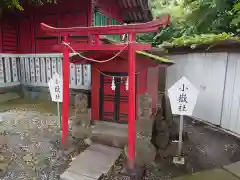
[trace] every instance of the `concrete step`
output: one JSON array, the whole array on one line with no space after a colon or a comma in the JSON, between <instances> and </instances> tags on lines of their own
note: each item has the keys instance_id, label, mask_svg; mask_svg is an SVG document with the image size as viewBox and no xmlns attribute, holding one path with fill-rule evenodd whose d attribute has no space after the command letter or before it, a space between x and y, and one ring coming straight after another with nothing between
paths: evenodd
<instances>
[{"instance_id":1,"label":"concrete step","mask_svg":"<svg viewBox=\"0 0 240 180\"><path fill-rule=\"evenodd\" d=\"M107 146L99 144L92 144L92 145L79 155L75 158L75 160L70 163L70 167L60 176L61 180L96 180L100 178L104 175L108 173L108 172L114 164L120 155L122 151L122 149Z\"/></svg>"}]
</instances>

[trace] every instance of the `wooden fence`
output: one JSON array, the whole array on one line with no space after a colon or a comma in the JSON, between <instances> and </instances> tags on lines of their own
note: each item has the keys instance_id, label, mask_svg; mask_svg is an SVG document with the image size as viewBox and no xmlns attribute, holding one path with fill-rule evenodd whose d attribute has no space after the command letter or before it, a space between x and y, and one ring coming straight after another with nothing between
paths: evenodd
<instances>
[{"instance_id":1,"label":"wooden fence","mask_svg":"<svg viewBox=\"0 0 240 180\"><path fill-rule=\"evenodd\" d=\"M48 82L55 73L62 75L62 54L24 54L20 55L6 54L0 54L0 87L8 87L17 85L21 84L31 86L41 86L46 87L48 86ZM70 64L70 88L77 89L82 89L89 90L91 87L91 69L90 65L85 65L77 64L79 65Z\"/></svg>"}]
</instances>

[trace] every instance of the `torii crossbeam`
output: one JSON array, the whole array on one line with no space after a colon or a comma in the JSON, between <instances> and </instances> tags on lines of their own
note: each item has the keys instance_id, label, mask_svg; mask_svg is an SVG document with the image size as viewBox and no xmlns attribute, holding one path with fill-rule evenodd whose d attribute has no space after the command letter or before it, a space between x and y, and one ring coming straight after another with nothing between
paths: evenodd
<instances>
[{"instance_id":1,"label":"torii crossbeam","mask_svg":"<svg viewBox=\"0 0 240 180\"><path fill-rule=\"evenodd\" d=\"M136 43L136 34L138 33L157 32L161 28L167 26L170 22L170 18L168 15L146 23L133 24L125 25L116 25L106 26L98 27L100 26L81 27L59 28L49 26L41 22L41 28L48 34L52 36L60 36L64 37L64 45L56 45L53 49L59 49L63 51L64 58L63 63L63 103L62 110L63 108L62 119L62 143L65 143L66 139L68 135L69 97L69 67L70 63L69 56L70 50L66 43L69 43L69 36L74 35L86 35L90 37L90 39L94 36L94 44L90 40L88 44L84 43L72 43L71 46L74 50L78 51L93 50L114 50L114 51L123 49L126 45L128 47L124 50L128 50L128 64L129 88L128 115L128 151L129 163L130 167L134 168L135 152L135 114L136 110L135 105L135 86L136 56L136 50L147 50L151 49L151 45L147 44L142 44ZM118 35L128 34L128 42L120 44L100 44L99 37L101 35L107 35L114 34L120 34Z\"/></svg>"}]
</instances>

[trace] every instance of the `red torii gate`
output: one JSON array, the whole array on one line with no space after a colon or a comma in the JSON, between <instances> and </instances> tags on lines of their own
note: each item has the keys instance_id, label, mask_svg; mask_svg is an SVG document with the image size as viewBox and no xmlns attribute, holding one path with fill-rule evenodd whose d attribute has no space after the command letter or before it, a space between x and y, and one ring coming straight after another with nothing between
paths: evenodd
<instances>
[{"instance_id":1,"label":"red torii gate","mask_svg":"<svg viewBox=\"0 0 240 180\"><path fill-rule=\"evenodd\" d=\"M94 37L94 44L90 41L88 44L84 43L71 43L72 48L77 51L102 50L102 51L111 50L115 51L118 50L123 50L127 44L128 48L128 60L129 68L128 66L129 85L128 118L128 151L130 167L134 167L135 149L135 89L136 53L137 50L147 50L151 49L151 44L140 44L136 42L136 33L156 32L162 27L164 27L170 23L170 16L164 16L150 22L144 23L124 25L103 26L101 27L98 26L82 27L58 28L49 26L41 22L41 28L48 34L54 36L60 36L64 37L64 45L55 45L53 49L59 49L63 51L64 58L63 63L63 103L62 110L63 108L62 119L62 142L63 144L68 136L69 97L69 71L70 61L69 56L70 50L66 43L69 43L69 35L82 35L89 36L91 40ZM124 43L116 44L100 44L99 36L105 34L111 35L120 34L128 34L128 44Z\"/></svg>"}]
</instances>

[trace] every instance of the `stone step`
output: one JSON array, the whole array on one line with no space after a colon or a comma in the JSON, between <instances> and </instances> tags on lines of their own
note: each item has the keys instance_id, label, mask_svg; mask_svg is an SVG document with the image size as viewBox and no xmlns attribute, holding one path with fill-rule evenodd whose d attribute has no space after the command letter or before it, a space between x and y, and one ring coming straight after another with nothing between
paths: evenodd
<instances>
[{"instance_id":1,"label":"stone step","mask_svg":"<svg viewBox=\"0 0 240 180\"><path fill-rule=\"evenodd\" d=\"M224 169L231 173L240 178L240 161L239 161L235 163L233 163L229 165L224 166L223 169Z\"/></svg>"},{"instance_id":2,"label":"stone step","mask_svg":"<svg viewBox=\"0 0 240 180\"><path fill-rule=\"evenodd\" d=\"M100 121L96 121L93 126L92 129L92 141L96 143L102 144L119 148L124 148L125 144L126 145L128 137L128 130L127 125L124 124L112 123ZM72 135L77 138L81 138L82 127L78 127L76 124L73 128L73 133Z\"/></svg>"},{"instance_id":3,"label":"stone step","mask_svg":"<svg viewBox=\"0 0 240 180\"><path fill-rule=\"evenodd\" d=\"M102 177L102 175L106 174L114 164L120 155L122 151L122 149L107 146L99 144L92 144L92 145L79 155L70 163L70 167L60 176L61 180L96 180Z\"/></svg>"}]
</instances>

